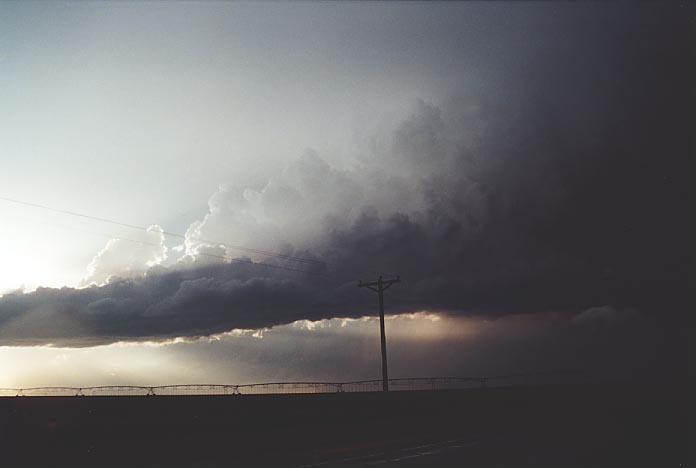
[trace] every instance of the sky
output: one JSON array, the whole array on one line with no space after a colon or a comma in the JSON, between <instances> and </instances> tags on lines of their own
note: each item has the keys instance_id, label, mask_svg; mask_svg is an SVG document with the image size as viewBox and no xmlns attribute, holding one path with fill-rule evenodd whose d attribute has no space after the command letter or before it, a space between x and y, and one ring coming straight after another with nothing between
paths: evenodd
<instances>
[{"instance_id":1,"label":"sky","mask_svg":"<svg viewBox=\"0 0 696 468\"><path fill-rule=\"evenodd\" d=\"M680 325L693 275L693 234L687 227L693 169L694 91L689 76L694 40L693 8L686 4L507 2L2 2L0 12L0 386L193 383L376 378L380 377L376 297L356 282L400 274L402 281L387 293L391 376L465 375L575 368L678 371L684 367L686 329Z\"/></svg>"}]
</instances>

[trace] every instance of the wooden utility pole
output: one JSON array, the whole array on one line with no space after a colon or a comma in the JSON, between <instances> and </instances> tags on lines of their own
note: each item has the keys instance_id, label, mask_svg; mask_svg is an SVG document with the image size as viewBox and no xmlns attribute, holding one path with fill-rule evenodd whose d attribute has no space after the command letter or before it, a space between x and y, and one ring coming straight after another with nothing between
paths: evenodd
<instances>
[{"instance_id":1,"label":"wooden utility pole","mask_svg":"<svg viewBox=\"0 0 696 468\"><path fill-rule=\"evenodd\" d=\"M365 287L373 291L378 293L379 301L380 322L381 342L382 371L383 387L383 392L388 392L387 352L386 347L384 308L384 303L383 292L394 284L400 282L400 277L398 276L394 279L384 280L380 275L377 281L366 283L359 281L358 287Z\"/></svg>"}]
</instances>

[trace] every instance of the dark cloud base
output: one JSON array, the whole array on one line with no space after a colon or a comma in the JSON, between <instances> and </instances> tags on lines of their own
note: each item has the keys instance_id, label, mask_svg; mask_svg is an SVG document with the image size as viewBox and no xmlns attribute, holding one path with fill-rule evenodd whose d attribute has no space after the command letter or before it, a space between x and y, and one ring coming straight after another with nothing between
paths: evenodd
<instances>
[{"instance_id":1,"label":"dark cloud base","mask_svg":"<svg viewBox=\"0 0 696 468\"><path fill-rule=\"evenodd\" d=\"M374 297L356 289L354 282L368 271L398 272L405 283L388 291L391 312L428 310L495 317L522 312L560 311L574 314L595 306L634 309L675 330L687 306L687 288L694 283L693 231L687 227L693 205L693 168L694 97L689 64L694 63L694 27L680 7L640 7L620 16L615 9L599 10L590 30L569 31L566 40L553 42L514 71L508 89L473 98L452 99L439 106L423 103L389 135L375 167L366 166L355 174L363 182L393 166L406 175L403 180L422 203L418 210L408 205L385 214L364 203L351 225L333 225L329 219L317 226L322 241L294 247L327 261L337 271L314 277L238 264L151 270L144 278L113 281L103 287L42 289L26 294L8 294L0 299L0 345L39 344L86 346L124 340L164 339L177 336L202 336L240 328L270 327L302 319L363 316L374 311Z\"/></svg>"}]
</instances>

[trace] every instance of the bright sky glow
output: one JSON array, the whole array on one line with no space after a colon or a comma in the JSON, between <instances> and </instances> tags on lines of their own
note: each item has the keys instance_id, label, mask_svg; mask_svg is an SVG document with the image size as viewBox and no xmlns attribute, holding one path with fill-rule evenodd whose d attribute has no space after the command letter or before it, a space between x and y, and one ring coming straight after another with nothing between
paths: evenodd
<instances>
[{"instance_id":1,"label":"bright sky glow","mask_svg":"<svg viewBox=\"0 0 696 468\"><path fill-rule=\"evenodd\" d=\"M158 385L192 383L247 383L289 380L338 380L371 378L379 357L374 348L380 344L377 318L356 320L325 320L317 322L303 321L257 333L253 331L232 333L191 341L176 340L168 343L123 343L87 348L19 347L0 347L0 387L128 385ZM393 349L395 375L409 376L408 372L427 373L424 363L429 357L451 352L448 346L466 336L473 335L479 326L475 321L445 319L433 314L418 313L388 318L390 345ZM420 348L422 363L400 362L396 357L414 347ZM345 374L338 373L335 367L327 364L331 361L351 363ZM457 366L444 359L438 372L455 372Z\"/></svg>"}]
</instances>

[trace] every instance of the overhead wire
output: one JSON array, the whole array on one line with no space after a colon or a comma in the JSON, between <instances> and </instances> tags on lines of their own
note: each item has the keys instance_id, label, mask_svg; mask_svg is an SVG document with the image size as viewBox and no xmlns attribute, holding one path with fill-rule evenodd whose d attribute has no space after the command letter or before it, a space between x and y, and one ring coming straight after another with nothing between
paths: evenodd
<instances>
[{"instance_id":1,"label":"overhead wire","mask_svg":"<svg viewBox=\"0 0 696 468\"><path fill-rule=\"evenodd\" d=\"M212 245L217 245L242 252L266 256L300 263L308 266L323 267L323 271L319 272L262 262L202 252L197 252L198 255L225 260L232 262L244 263L295 272L321 276L338 273L336 266L325 261L253 248L236 245L223 242L204 239L198 239L199 242ZM49 206L8 197L0 196L0 201L16 204L95 221L145 232L151 232L147 227L123 222L112 219ZM186 240L186 235L162 229L161 233L166 236ZM146 243L138 240L115 236L100 234L112 238L117 238L138 243ZM373 270L370 274L383 274Z\"/></svg>"},{"instance_id":2,"label":"overhead wire","mask_svg":"<svg viewBox=\"0 0 696 468\"><path fill-rule=\"evenodd\" d=\"M313 275L318 276L326 276L327 273L332 273L332 270L317 271L313 271L268 263L249 259L216 254L205 252L196 252L197 256L220 259L232 263L242 263L257 266ZM162 244L136 239L130 238L118 235L84 229L66 225L33 220L22 217L18 218L32 222L41 224L55 228L59 228L68 230L81 232L114 240L120 240L149 246L160 247Z\"/></svg>"},{"instance_id":3,"label":"overhead wire","mask_svg":"<svg viewBox=\"0 0 696 468\"><path fill-rule=\"evenodd\" d=\"M138 225L126 223L110 219L77 212L24 201L12 198L0 196L0 200L8 202L68 215L101 222L137 230L148 232L148 228ZM328 267L329 265L324 261L275 252L235 245L223 242L204 239L198 239L199 242L209 244L223 246L227 248L244 252L258 254L311 265L320 265ZM187 239L185 235L170 231L163 230L160 232L169 237L173 237L183 239Z\"/></svg>"},{"instance_id":4,"label":"overhead wire","mask_svg":"<svg viewBox=\"0 0 696 468\"><path fill-rule=\"evenodd\" d=\"M243 263L252 265L289 271L308 274L312 275L323 276L321 272L315 272L307 270L262 262L256 262L252 260L243 258L238 258L204 252L196 252L196 256L202 256L210 258L215 258L227 261L231 263ZM154 246L161 246L159 244L121 237L114 237L114 239Z\"/></svg>"}]
</instances>

